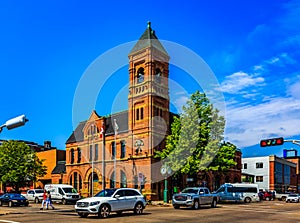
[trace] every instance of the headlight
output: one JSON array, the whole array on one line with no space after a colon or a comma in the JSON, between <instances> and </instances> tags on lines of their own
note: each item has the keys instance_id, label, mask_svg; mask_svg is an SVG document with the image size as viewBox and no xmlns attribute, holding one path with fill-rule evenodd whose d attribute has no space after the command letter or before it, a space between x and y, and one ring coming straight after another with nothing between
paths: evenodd
<instances>
[{"instance_id":1,"label":"headlight","mask_svg":"<svg viewBox=\"0 0 300 223\"><path fill-rule=\"evenodd\" d=\"M96 202L91 202L89 206L94 206L100 204L100 201L94 201Z\"/></svg>"},{"instance_id":2,"label":"headlight","mask_svg":"<svg viewBox=\"0 0 300 223\"><path fill-rule=\"evenodd\" d=\"M18 200L12 200L12 202L18 202Z\"/></svg>"},{"instance_id":3,"label":"headlight","mask_svg":"<svg viewBox=\"0 0 300 223\"><path fill-rule=\"evenodd\" d=\"M192 196L187 196L187 199L190 200L192 199Z\"/></svg>"}]
</instances>

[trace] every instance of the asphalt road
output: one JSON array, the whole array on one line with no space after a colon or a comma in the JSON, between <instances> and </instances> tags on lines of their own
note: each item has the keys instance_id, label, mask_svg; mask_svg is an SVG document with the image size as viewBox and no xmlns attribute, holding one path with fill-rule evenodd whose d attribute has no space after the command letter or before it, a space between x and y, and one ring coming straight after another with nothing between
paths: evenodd
<instances>
[{"instance_id":1,"label":"asphalt road","mask_svg":"<svg viewBox=\"0 0 300 223\"><path fill-rule=\"evenodd\" d=\"M263 201L265 202L246 204L219 204L217 208L211 208L208 206L204 206L197 210L193 210L186 208L182 208L178 210L173 209L171 206L147 206L143 214L141 215L135 215L131 212L126 212L119 216L113 213L106 219L98 219L98 217L92 215L87 218L79 218L74 211L74 205L60 205L56 204L56 209L39 211L39 205L33 204L26 208L20 207L16 207L9 209L6 207L0 207L0 213L8 209L11 213L0 216L0 222L7 222L11 223L15 222L26 223L35 223L41 222L46 223L61 222L66 223L83 222L81 223L90 222L108 222L112 223L116 222L120 223L125 222L129 223L133 222L141 222L145 223L150 222L202 222L215 223L219 222L223 223L228 222L244 222L248 223L259 222L286 222L300 222L300 203L287 203L280 201Z\"/></svg>"}]
</instances>

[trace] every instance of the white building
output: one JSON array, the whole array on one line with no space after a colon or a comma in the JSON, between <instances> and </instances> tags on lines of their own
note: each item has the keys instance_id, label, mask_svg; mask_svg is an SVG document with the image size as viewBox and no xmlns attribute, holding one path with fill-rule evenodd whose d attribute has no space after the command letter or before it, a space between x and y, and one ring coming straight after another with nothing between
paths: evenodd
<instances>
[{"instance_id":1,"label":"white building","mask_svg":"<svg viewBox=\"0 0 300 223\"><path fill-rule=\"evenodd\" d=\"M276 157L274 154L269 156L242 158L242 175L252 175L254 179L253 178L253 183L258 184L260 189L267 190L275 190L278 192L285 192L290 188L294 188L297 186L296 165L295 163L286 160L282 158Z\"/></svg>"}]
</instances>

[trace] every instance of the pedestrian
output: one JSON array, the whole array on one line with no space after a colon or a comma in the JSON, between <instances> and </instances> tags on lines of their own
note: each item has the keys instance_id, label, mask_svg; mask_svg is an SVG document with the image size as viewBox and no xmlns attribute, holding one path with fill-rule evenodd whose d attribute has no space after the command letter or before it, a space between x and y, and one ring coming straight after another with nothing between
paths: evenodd
<instances>
[{"instance_id":1,"label":"pedestrian","mask_svg":"<svg viewBox=\"0 0 300 223\"><path fill-rule=\"evenodd\" d=\"M43 193L43 197L42 204L40 210L43 210L45 203L46 205L47 197L47 192L45 189Z\"/></svg>"},{"instance_id":2,"label":"pedestrian","mask_svg":"<svg viewBox=\"0 0 300 223\"><path fill-rule=\"evenodd\" d=\"M50 191L48 191L46 203L47 211L49 207L49 205L53 208L51 209L55 209L52 203L52 201Z\"/></svg>"}]
</instances>

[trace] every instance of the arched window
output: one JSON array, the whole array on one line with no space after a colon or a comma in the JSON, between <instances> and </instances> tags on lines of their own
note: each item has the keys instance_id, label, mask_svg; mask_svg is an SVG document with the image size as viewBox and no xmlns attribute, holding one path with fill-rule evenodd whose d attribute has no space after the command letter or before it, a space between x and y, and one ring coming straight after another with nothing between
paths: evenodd
<instances>
[{"instance_id":1,"label":"arched window","mask_svg":"<svg viewBox=\"0 0 300 223\"><path fill-rule=\"evenodd\" d=\"M161 76L161 71L158 67L155 71L155 80L157 83L161 83L161 78L162 74Z\"/></svg>"},{"instance_id":2,"label":"arched window","mask_svg":"<svg viewBox=\"0 0 300 223\"><path fill-rule=\"evenodd\" d=\"M95 144L95 149L94 160L97 161L98 159L99 149L98 148L98 144Z\"/></svg>"},{"instance_id":3,"label":"arched window","mask_svg":"<svg viewBox=\"0 0 300 223\"><path fill-rule=\"evenodd\" d=\"M121 169L120 173L121 179L120 180L121 184L121 188L123 188L127 187L127 180L125 172L124 173Z\"/></svg>"},{"instance_id":4,"label":"arched window","mask_svg":"<svg viewBox=\"0 0 300 223\"><path fill-rule=\"evenodd\" d=\"M137 72L137 83L142 83L144 80L144 68L139 68Z\"/></svg>"},{"instance_id":5,"label":"arched window","mask_svg":"<svg viewBox=\"0 0 300 223\"><path fill-rule=\"evenodd\" d=\"M111 149L112 159L116 158L115 157L115 153L116 151L115 144L117 143L113 142L111 144Z\"/></svg>"},{"instance_id":6,"label":"arched window","mask_svg":"<svg viewBox=\"0 0 300 223\"><path fill-rule=\"evenodd\" d=\"M75 157L74 150L75 149L71 149L70 159L70 163L73 164L74 162Z\"/></svg>"},{"instance_id":7,"label":"arched window","mask_svg":"<svg viewBox=\"0 0 300 223\"><path fill-rule=\"evenodd\" d=\"M92 161L93 152L92 149L93 151L93 147L91 144L89 147L89 161Z\"/></svg>"},{"instance_id":8,"label":"arched window","mask_svg":"<svg viewBox=\"0 0 300 223\"><path fill-rule=\"evenodd\" d=\"M74 174L74 183L73 187L76 188L78 187L78 174L76 171Z\"/></svg>"},{"instance_id":9,"label":"arched window","mask_svg":"<svg viewBox=\"0 0 300 223\"><path fill-rule=\"evenodd\" d=\"M114 176L115 177L114 171L111 175L110 180L110 188L115 188L116 187L115 182Z\"/></svg>"},{"instance_id":10,"label":"arched window","mask_svg":"<svg viewBox=\"0 0 300 223\"><path fill-rule=\"evenodd\" d=\"M77 163L80 163L81 161L81 150L79 147L77 150Z\"/></svg>"},{"instance_id":11,"label":"arched window","mask_svg":"<svg viewBox=\"0 0 300 223\"><path fill-rule=\"evenodd\" d=\"M123 141L121 141L121 157L119 158L124 158L126 154L126 143L123 139Z\"/></svg>"}]
</instances>

